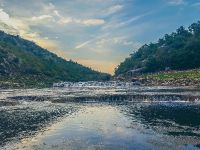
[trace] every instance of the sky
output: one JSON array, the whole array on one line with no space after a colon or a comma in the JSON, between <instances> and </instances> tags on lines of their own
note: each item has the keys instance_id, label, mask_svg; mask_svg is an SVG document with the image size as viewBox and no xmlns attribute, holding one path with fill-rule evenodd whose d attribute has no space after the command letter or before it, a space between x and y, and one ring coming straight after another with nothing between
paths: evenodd
<instances>
[{"instance_id":1,"label":"sky","mask_svg":"<svg viewBox=\"0 0 200 150\"><path fill-rule=\"evenodd\" d=\"M118 65L122 61L141 46L146 43L155 42L166 34L174 31L180 26L188 27L192 23L200 20L200 0L0 0L0 29L11 34L17 34L27 39L32 41L54 53L68 60L72 60L102 72L107 72L112 74Z\"/></svg>"}]
</instances>

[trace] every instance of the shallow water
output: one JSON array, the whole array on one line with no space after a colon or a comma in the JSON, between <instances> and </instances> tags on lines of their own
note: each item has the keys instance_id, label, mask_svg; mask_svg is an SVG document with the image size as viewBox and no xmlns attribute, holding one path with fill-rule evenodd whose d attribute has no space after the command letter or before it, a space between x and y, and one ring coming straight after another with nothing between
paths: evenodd
<instances>
[{"instance_id":1,"label":"shallow water","mask_svg":"<svg viewBox=\"0 0 200 150\"><path fill-rule=\"evenodd\" d=\"M160 150L183 149L187 150L200 149L200 104L198 100L199 90L197 89L155 88L125 89L95 89L93 88L77 89L57 88L59 89L23 90L5 90L1 92L0 119L0 145L1 149L18 149L22 150L33 149L56 149L114 149L158 149ZM134 99L134 94L138 95L139 92L142 95L151 95L151 97L146 97L143 99L139 96L140 99ZM183 97L189 97L195 96L195 101L188 101ZM72 101L68 101L70 97L77 97ZM152 95L158 97L152 100ZM166 96L170 95L170 100Z\"/></svg>"}]
</instances>

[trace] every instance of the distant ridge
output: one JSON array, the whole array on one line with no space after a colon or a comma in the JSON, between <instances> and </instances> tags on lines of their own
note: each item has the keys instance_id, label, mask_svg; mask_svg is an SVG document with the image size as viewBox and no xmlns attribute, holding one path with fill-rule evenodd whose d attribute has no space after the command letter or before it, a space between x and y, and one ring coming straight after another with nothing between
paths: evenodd
<instances>
[{"instance_id":1,"label":"distant ridge","mask_svg":"<svg viewBox=\"0 0 200 150\"><path fill-rule=\"evenodd\" d=\"M85 81L98 80L102 81L110 79L110 74L102 73L96 71L72 61L68 61L59 57L55 54L54 54L30 41L24 39L19 36L10 35L0 30L0 86L15 86L23 86L34 87L41 86L41 87L50 85L54 82L65 81Z\"/></svg>"}]
</instances>

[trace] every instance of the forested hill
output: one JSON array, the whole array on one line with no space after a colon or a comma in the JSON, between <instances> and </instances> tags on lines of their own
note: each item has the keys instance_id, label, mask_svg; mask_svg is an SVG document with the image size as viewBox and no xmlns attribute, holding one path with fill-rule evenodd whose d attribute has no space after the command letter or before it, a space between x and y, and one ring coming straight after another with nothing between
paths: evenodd
<instances>
[{"instance_id":1,"label":"forested hill","mask_svg":"<svg viewBox=\"0 0 200 150\"><path fill-rule=\"evenodd\" d=\"M75 62L71 61L67 61L61 58L45 49L44 49L32 42L24 39L18 36L9 35L2 31L0 31L0 86L4 83L12 83L21 85L23 83L25 87L27 85L25 84L32 85L38 84L43 85L52 84L53 82L64 81L77 81L100 80L108 80L110 77L110 75L91 70L91 69L83 66Z\"/></svg>"},{"instance_id":2,"label":"forested hill","mask_svg":"<svg viewBox=\"0 0 200 150\"><path fill-rule=\"evenodd\" d=\"M191 25L186 29L182 26L174 32L170 34L166 34L163 38L159 39L157 43L155 43L145 44L134 53L130 55L130 57L125 59L125 61L120 64L116 69L115 74L118 75L123 74L131 70L136 70L141 69L142 71L147 73L168 70L183 70L199 68L200 66L200 21Z\"/></svg>"}]
</instances>

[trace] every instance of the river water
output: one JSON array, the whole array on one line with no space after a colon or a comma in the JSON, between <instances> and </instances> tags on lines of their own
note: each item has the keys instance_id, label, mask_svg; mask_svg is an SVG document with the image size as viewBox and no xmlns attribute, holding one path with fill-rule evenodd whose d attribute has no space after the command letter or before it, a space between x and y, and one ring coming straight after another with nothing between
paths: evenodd
<instances>
[{"instance_id":1,"label":"river water","mask_svg":"<svg viewBox=\"0 0 200 150\"><path fill-rule=\"evenodd\" d=\"M77 150L85 149L94 150L98 149L125 150L140 149L144 150L148 149L169 150L173 149L182 150L191 150L200 149L200 93L198 88L148 87L124 87L120 88L112 87L105 88L95 87L67 87L63 88L57 87L58 88L40 89L30 89L0 90L0 149L12 150L16 149L23 150L52 150L64 150L68 149Z\"/></svg>"}]
</instances>

